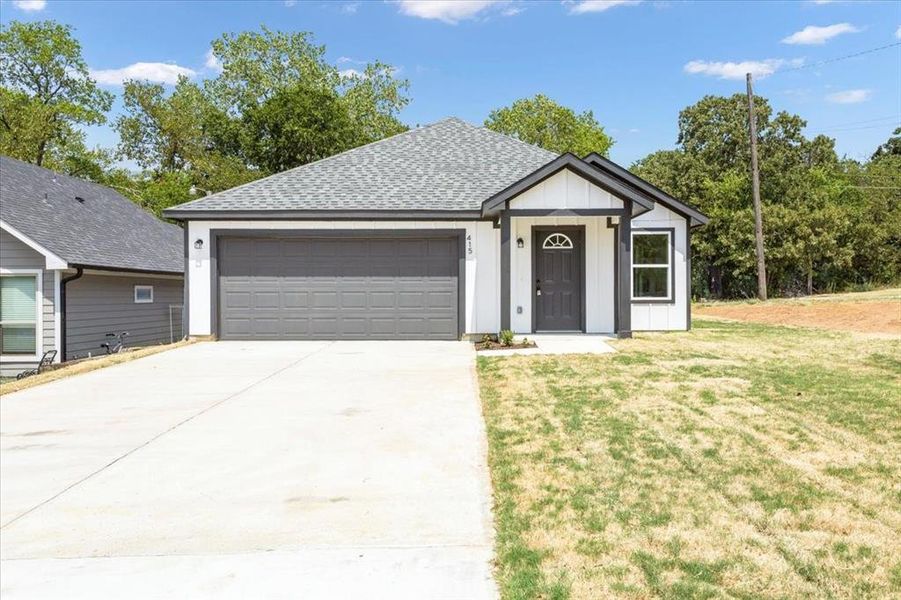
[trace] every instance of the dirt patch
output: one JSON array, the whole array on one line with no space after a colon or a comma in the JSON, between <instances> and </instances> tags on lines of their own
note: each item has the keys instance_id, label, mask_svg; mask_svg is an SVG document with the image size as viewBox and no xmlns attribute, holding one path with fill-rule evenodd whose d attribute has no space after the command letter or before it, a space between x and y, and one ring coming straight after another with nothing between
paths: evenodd
<instances>
[{"instance_id":1,"label":"dirt patch","mask_svg":"<svg viewBox=\"0 0 901 600\"><path fill-rule=\"evenodd\" d=\"M720 317L769 324L804 326L847 331L893 335L901 335L901 301L883 301L849 302L829 301L831 302L788 303L729 304L702 306L695 309L695 315Z\"/></svg>"}]
</instances>

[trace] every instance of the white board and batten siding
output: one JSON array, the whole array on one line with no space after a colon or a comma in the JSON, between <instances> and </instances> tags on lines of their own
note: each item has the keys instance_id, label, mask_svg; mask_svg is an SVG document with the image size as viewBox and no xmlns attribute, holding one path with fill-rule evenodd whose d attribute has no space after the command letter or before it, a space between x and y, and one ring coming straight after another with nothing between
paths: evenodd
<instances>
[{"instance_id":1,"label":"white board and batten siding","mask_svg":"<svg viewBox=\"0 0 901 600\"><path fill-rule=\"evenodd\" d=\"M238 236L242 230L271 230L274 234L287 230L408 230L465 229L464 249L465 265L465 322L464 329L465 333L482 332L497 332L500 320L499 231L488 221L237 221L190 221L188 250L189 312L189 334L195 336L211 335L212 331L211 315L210 230L231 230ZM203 241L202 249L194 248L194 242L199 239Z\"/></svg>"},{"instance_id":2,"label":"white board and batten siding","mask_svg":"<svg viewBox=\"0 0 901 600\"><path fill-rule=\"evenodd\" d=\"M607 227L606 217L517 217L511 219L511 326L515 333L525 334L532 332L532 304L534 288L532 228L536 226L585 226L585 324L587 333L608 333L614 331L614 262L613 257L615 241L614 230ZM564 169L510 201L510 209L622 209L622 201L573 172ZM516 247L519 237L524 241L524 248Z\"/></svg>"},{"instance_id":3,"label":"white board and batten siding","mask_svg":"<svg viewBox=\"0 0 901 600\"><path fill-rule=\"evenodd\" d=\"M632 222L632 231L647 228L672 228L675 234L673 263L671 268L675 270L675 287L673 291L673 303L643 303L636 301L632 303L631 324L633 331L653 331L684 330L688 328L687 302L689 302L687 284L687 258L688 226L686 218L657 203L654 209L635 218Z\"/></svg>"},{"instance_id":4,"label":"white board and batten siding","mask_svg":"<svg viewBox=\"0 0 901 600\"><path fill-rule=\"evenodd\" d=\"M7 373L17 372L24 368L33 368L45 351L56 349L56 337L55 332L57 293L57 272L45 269L46 261L45 257L4 230L0 229L0 272L10 274L39 274L38 290L41 304L40 319L41 335L36 357L3 357L2 362L2 372Z\"/></svg>"},{"instance_id":5,"label":"white board and batten siding","mask_svg":"<svg viewBox=\"0 0 901 600\"><path fill-rule=\"evenodd\" d=\"M194 220L188 223L189 335L203 336L212 334L211 311L210 230L228 230L239 236L242 230L270 230L275 234L281 231L300 230L398 230L465 229L465 285L464 330L466 334L495 333L500 327L500 232L488 221L289 221ZM591 333L609 333L614 331L615 283L615 237L613 229L607 227L606 217L517 217L511 219L511 326L516 333L531 333L533 284L532 259L532 227L539 225L585 226L585 256L586 330ZM633 228L662 227L675 229L674 269L675 273L674 301L670 304L636 303L632 305L632 330L677 330L686 328L686 219L658 204L655 209L633 220ZM570 171L563 170L510 201L510 209L616 209L624 206L621 200ZM516 238L523 238L524 248L516 248ZM193 247L196 239L203 242L200 249Z\"/></svg>"}]
</instances>

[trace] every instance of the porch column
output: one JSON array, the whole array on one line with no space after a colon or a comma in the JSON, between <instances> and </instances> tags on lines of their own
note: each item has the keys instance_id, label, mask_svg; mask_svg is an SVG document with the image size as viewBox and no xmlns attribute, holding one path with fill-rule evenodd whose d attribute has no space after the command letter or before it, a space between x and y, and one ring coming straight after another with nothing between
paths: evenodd
<instances>
[{"instance_id":1,"label":"porch column","mask_svg":"<svg viewBox=\"0 0 901 600\"><path fill-rule=\"evenodd\" d=\"M501 213L500 220L500 234L501 238L500 251L500 273L501 279L500 302L500 316L501 330L509 330L511 326L510 299L511 293L511 252L512 250L510 242L511 232L511 220L509 215L506 210Z\"/></svg>"},{"instance_id":2,"label":"porch column","mask_svg":"<svg viewBox=\"0 0 901 600\"><path fill-rule=\"evenodd\" d=\"M632 291L631 272L631 257L632 249L631 226L632 204L631 200L623 200L624 208L624 214L620 219L618 230L619 234L618 245L618 260L617 271L619 297L617 298L618 324L617 336L621 338L628 338L632 337L631 324L631 295Z\"/></svg>"}]
</instances>

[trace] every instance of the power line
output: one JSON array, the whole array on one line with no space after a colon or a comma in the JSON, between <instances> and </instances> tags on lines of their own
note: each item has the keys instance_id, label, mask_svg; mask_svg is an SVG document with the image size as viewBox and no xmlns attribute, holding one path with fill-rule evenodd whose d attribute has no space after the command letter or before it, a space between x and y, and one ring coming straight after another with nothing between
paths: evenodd
<instances>
[{"instance_id":1,"label":"power line","mask_svg":"<svg viewBox=\"0 0 901 600\"><path fill-rule=\"evenodd\" d=\"M890 122L886 123L871 125L857 127L837 128L816 129L810 133L841 132L845 132L878 128L893 127L901 125L901 121L893 123Z\"/></svg>"},{"instance_id":2,"label":"power line","mask_svg":"<svg viewBox=\"0 0 901 600\"><path fill-rule=\"evenodd\" d=\"M824 60L795 67L776 71L773 75L802 70L833 63L888 49L894 47L901 46L901 41L889 44L842 56Z\"/></svg>"},{"instance_id":3,"label":"power line","mask_svg":"<svg viewBox=\"0 0 901 600\"><path fill-rule=\"evenodd\" d=\"M880 121L890 120L901 121L901 114L896 115L892 115L881 117L857 121L848 122L831 125L828 127L842 127Z\"/></svg>"}]
</instances>

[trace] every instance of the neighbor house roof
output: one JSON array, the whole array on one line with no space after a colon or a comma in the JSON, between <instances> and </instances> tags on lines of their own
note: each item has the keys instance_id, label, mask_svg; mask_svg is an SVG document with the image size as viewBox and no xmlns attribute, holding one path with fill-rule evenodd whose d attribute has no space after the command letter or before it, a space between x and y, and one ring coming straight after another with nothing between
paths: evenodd
<instances>
[{"instance_id":1,"label":"neighbor house roof","mask_svg":"<svg viewBox=\"0 0 901 600\"><path fill-rule=\"evenodd\" d=\"M164 214L177 218L187 213L213 211L480 211L483 201L557 158L556 154L484 128L471 125L457 118L449 118L441 121L215 194L169 209Z\"/></svg>"},{"instance_id":2,"label":"neighbor house roof","mask_svg":"<svg viewBox=\"0 0 901 600\"><path fill-rule=\"evenodd\" d=\"M42 247L72 266L142 271L182 273L184 268L182 228L160 220L112 189L95 183L54 172L44 168L7 157L0 157L0 221L9 226L17 235L26 237L32 245Z\"/></svg>"}]
</instances>

